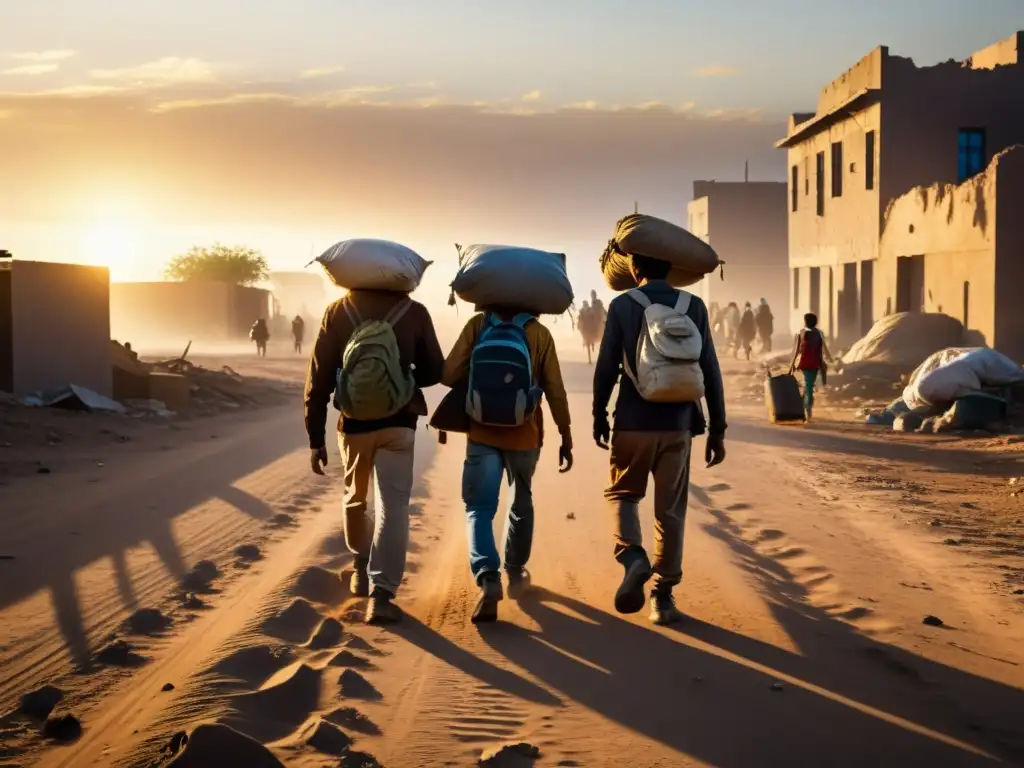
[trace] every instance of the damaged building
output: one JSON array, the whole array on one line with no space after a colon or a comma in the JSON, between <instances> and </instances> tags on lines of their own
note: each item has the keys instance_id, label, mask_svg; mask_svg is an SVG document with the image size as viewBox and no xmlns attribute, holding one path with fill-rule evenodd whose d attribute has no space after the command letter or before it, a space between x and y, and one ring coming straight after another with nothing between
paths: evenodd
<instances>
[{"instance_id":1,"label":"damaged building","mask_svg":"<svg viewBox=\"0 0 1024 768\"><path fill-rule=\"evenodd\" d=\"M688 227L691 232L710 244L725 263L725 280L716 272L704 278L695 291L709 307L713 302L723 307L734 301L741 307L748 301L755 304L764 297L773 309L776 320L776 332L787 333L790 318L786 308L790 299L787 277L787 221L784 208L787 190L784 182L739 182L695 181L693 187L693 199L688 205Z\"/></svg>"},{"instance_id":2,"label":"damaged building","mask_svg":"<svg viewBox=\"0 0 1024 768\"><path fill-rule=\"evenodd\" d=\"M793 326L807 310L819 315L820 327L842 347L860 337L884 314L902 310L917 311L941 306L956 317L966 311L967 323L984 333L985 306L998 314L1001 306L980 278L960 279L969 265L948 271L948 279L968 299L951 302L952 286L938 287L942 275L934 272L929 282L921 247L939 248L943 242L968 244L992 236L993 260L1004 247L1012 247L1010 234L1001 235L994 218L985 222L992 235L973 232L987 216L954 211L947 222L939 214L921 215L912 232L895 233L910 222L887 224L888 216L910 216L908 194L960 199L976 188L988 188L988 180L967 184L987 170L998 153L1024 140L1024 33L1019 32L965 59L920 67L910 59L890 54L888 47L878 47L821 91L815 112L791 115L786 137L775 145L788 151L788 223L789 305ZM1016 153L1001 158L992 171L992 195L1009 195ZM986 199L988 217L1009 209L1010 203ZM947 260L976 258L967 249L955 258L953 246L946 248ZM994 339L1003 322L993 316L986 335Z\"/></svg>"}]
</instances>

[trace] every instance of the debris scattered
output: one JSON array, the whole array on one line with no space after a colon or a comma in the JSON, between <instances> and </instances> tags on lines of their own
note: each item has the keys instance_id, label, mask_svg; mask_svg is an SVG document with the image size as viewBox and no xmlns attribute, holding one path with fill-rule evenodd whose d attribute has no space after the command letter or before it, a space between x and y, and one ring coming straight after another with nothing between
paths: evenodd
<instances>
[{"instance_id":1,"label":"debris scattered","mask_svg":"<svg viewBox=\"0 0 1024 768\"><path fill-rule=\"evenodd\" d=\"M169 682L165 684L164 685L161 689L162 692L169 692L175 690L175 686L171 683Z\"/></svg>"},{"instance_id":2,"label":"debris scattered","mask_svg":"<svg viewBox=\"0 0 1024 768\"><path fill-rule=\"evenodd\" d=\"M495 749L485 751L478 762L478 766L485 767L495 767L504 765L516 757L520 757L535 760L541 756L541 751L537 746L524 742L503 744Z\"/></svg>"},{"instance_id":3,"label":"debris scattered","mask_svg":"<svg viewBox=\"0 0 1024 768\"><path fill-rule=\"evenodd\" d=\"M575 520L576 518L575 513L573 512L568 512L566 515L566 519L569 520Z\"/></svg>"},{"instance_id":4,"label":"debris scattered","mask_svg":"<svg viewBox=\"0 0 1024 768\"><path fill-rule=\"evenodd\" d=\"M81 735L82 731L82 727L78 718L71 714L64 714L48 718L43 729L43 734L45 738L56 741L65 742L69 742L77 740Z\"/></svg>"},{"instance_id":5,"label":"debris scattered","mask_svg":"<svg viewBox=\"0 0 1024 768\"><path fill-rule=\"evenodd\" d=\"M945 627L943 620L933 615L927 615L922 621L923 624L927 626L938 627Z\"/></svg>"},{"instance_id":6,"label":"debris scattered","mask_svg":"<svg viewBox=\"0 0 1024 768\"><path fill-rule=\"evenodd\" d=\"M30 717L41 719L47 718L63 698L63 691L55 687L47 685L23 696L20 703L19 712Z\"/></svg>"}]
</instances>

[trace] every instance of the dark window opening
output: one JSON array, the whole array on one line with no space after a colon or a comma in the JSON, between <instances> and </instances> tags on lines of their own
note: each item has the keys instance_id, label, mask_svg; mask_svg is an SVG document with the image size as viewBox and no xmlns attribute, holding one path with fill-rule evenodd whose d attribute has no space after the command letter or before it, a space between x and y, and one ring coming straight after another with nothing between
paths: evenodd
<instances>
[{"instance_id":1,"label":"dark window opening","mask_svg":"<svg viewBox=\"0 0 1024 768\"><path fill-rule=\"evenodd\" d=\"M843 192L843 147L841 142L834 142L831 146L831 197L841 197Z\"/></svg>"},{"instance_id":2,"label":"dark window opening","mask_svg":"<svg viewBox=\"0 0 1024 768\"><path fill-rule=\"evenodd\" d=\"M816 156L816 200L817 216L824 216L824 191L825 169L825 152L819 152Z\"/></svg>"},{"instance_id":3,"label":"dark window opening","mask_svg":"<svg viewBox=\"0 0 1024 768\"><path fill-rule=\"evenodd\" d=\"M870 131L866 133L865 142L865 188L868 190L873 190L875 185L875 131Z\"/></svg>"},{"instance_id":4,"label":"dark window opening","mask_svg":"<svg viewBox=\"0 0 1024 768\"><path fill-rule=\"evenodd\" d=\"M798 165L793 165L791 169L791 210L795 213L798 209L798 200L799 178Z\"/></svg>"},{"instance_id":5,"label":"dark window opening","mask_svg":"<svg viewBox=\"0 0 1024 768\"><path fill-rule=\"evenodd\" d=\"M984 128L961 128L958 133L958 184L984 171L986 164L986 132Z\"/></svg>"},{"instance_id":6,"label":"dark window opening","mask_svg":"<svg viewBox=\"0 0 1024 768\"><path fill-rule=\"evenodd\" d=\"M797 268L792 269L793 281L793 309L799 309L800 305L800 269Z\"/></svg>"}]
</instances>

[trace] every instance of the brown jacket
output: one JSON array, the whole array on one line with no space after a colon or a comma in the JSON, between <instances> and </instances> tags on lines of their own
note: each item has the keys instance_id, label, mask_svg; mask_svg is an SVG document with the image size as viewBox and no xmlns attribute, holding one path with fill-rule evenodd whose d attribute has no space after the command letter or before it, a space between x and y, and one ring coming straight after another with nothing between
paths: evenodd
<instances>
[{"instance_id":1,"label":"brown jacket","mask_svg":"<svg viewBox=\"0 0 1024 768\"><path fill-rule=\"evenodd\" d=\"M537 320L525 326L527 341L531 354L531 365L538 385L543 391L552 413L552 417L565 444L572 445L569 408L554 342L549 330ZM492 427L471 423L468 436L471 441L505 450L528 450L540 448L543 438L543 422L542 409L538 406L532 419L520 427ZM444 363L442 382L445 386L454 387L468 375L470 356L482 330L484 315L478 314L469 320Z\"/></svg>"},{"instance_id":2,"label":"brown jacket","mask_svg":"<svg viewBox=\"0 0 1024 768\"><path fill-rule=\"evenodd\" d=\"M332 303L325 312L311 355L305 391L305 422L311 448L324 447L328 408L334 393L345 347L355 329L345 310L344 303L351 302L363 320L383 319L398 302L408 298L406 294L386 291L352 291L345 297ZM338 431L345 433L363 433L396 426L416 429L418 416L427 415L427 407L421 389L435 385L441 381L444 359L429 312L422 304L412 301L409 309L394 327L402 365L407 370L411 366L418 389L407 407L392 417L375 421L361 421L339 418Z\"/></svg>"}]
</instances>

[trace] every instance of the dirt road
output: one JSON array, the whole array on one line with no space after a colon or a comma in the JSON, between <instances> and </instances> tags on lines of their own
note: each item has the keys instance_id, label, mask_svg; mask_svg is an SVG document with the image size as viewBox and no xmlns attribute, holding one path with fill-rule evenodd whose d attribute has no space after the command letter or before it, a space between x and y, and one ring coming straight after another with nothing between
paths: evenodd
<instances>
[{"instance_id":1,"label":"dirt road","mask_svg":"<svg viewBox=\"0 0 1024 768\"><path fill-rule=\"evenodd\" d=\"M521 603L502 602L500 624L479 628L468 622L473 600L460 499L461 437L439 447L433 433L419 432L411 557L401 600L407 619L394 630L361 626L362 602L350 597L338 575L350 562L340 535L338 458L332 451L329 480L310 475L298 406L196 426L175 444L118 454L101 468L29 488L34 477L2 489L0 550L16 557L0 563L0 713L16 710L21 696L49 684L64 694L54 713L74 713L84 730L71 745L43 740L39 721L13 715L0 722L0 765L155 765L174 734L217 721L233 728L197 730L179 765L229 765L220 748L241 764L432 766L475 765L485 752L516 743L488 764L555 766L953 766L1024 762L1024 604L1003 587L999 564L943 545L941 535L915 525L883 494L852 490L814 463L815 453L842 464L835 447L860 461L877 449L851 436L846 444L766 425L756 410L733 410L726 465L707 471L695 460L681 605L691 618L676 629L653 628L644 616L616 616L610 602L621 572L611 557L610 521L601 499L608 458L589 441L589 368L568 365L578 462L570 475L558 475L555 445L546 448L536 482L537 530L531 569L537 589ZM910 474L929 467L933 456L924 450L884 460ZM264 361L260 365L298 374L298 365Z\"/></svg>"}]
</instances>

